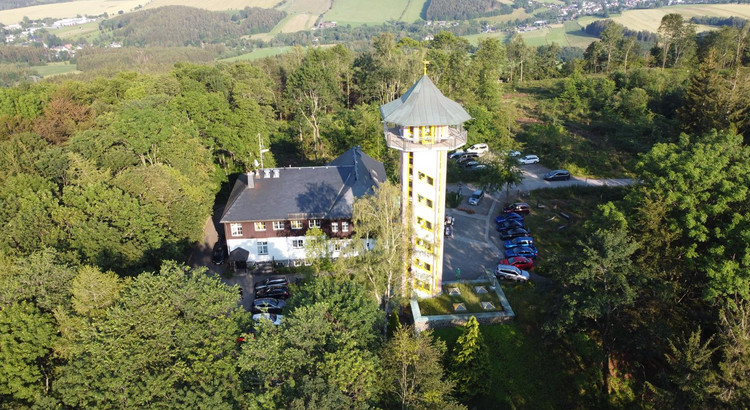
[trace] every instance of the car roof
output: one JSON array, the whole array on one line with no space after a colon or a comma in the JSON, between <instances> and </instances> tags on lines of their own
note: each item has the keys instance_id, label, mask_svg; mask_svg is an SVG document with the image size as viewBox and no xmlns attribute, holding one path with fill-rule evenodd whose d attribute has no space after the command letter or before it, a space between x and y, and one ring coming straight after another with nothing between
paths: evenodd
<instances>
[{"instance_id":1,"label":"car roof","mask_svg":"<svg viewBox=\"0 0 750 410\"><path fill-rule=\"evenodd\" d=\"M533 237L527 236L523 236L525 237L517 237L512 239L512 241L519 241L524 240L533 241Z\"/></svg>"},{"instance_id":2,"label":"car roof","mask_svg":"<svg viewBox=\"0 0 750 410\"><path fill-rule=\"evenodd\" d=\"M482 189L477 189L479 190L475 190L472 195L480 195L484 192L483 191Z\"/></svg>"}]
</instances>

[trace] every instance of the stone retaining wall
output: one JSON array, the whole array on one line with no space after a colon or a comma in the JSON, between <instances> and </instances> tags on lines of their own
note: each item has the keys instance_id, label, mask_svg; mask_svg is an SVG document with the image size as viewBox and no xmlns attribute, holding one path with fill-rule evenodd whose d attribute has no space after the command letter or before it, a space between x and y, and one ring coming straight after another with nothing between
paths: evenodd
<instances>
[{"instance_id":1,"label":"stone retaining wall","mask_svg":"<svg viewBox=\"0 0 750 410\"><path fill-rule=\"evenodd\" d=\"M415 330L420 331L431 329L447 327L456 327L465 325L470 317L474 316L480 324L491 324L504 323L513 319L515 315L507 299L494 274L485 271L489 280L490 284L494 289L504 311L494 312L465 313L461 314L441 315L422 316L417 299L409 301L414 319ZM474 280L461 281L461 283L482 283L488 281L484 279ZM457 284L459 282L453 281L445 281L443 285Z\"/></svg>"}]
</instances>

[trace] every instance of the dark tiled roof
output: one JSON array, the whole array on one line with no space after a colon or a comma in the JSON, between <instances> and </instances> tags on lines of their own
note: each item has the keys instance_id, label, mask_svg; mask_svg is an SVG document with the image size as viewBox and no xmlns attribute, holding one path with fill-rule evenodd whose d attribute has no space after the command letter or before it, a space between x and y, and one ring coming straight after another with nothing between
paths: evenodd
<instances>
[{"instance_id":1,"label":"dark tiled roof","mask_svg":"<svg viewBox=\"0 0 750 410\"><path fill-rule=\"evenodd\" d=\"M356 147L349 150L325 166L288 168L277 168L279 177L275 178L273 170L269 170L270 177L265 177L265 170L261 170L259 178L251 174L243 174L239 176L233 188L221 219L221 223L247 221L259 221L297 219L325 219L350 218L352 214L352 205L355 199L372 192L373 188L386 180L384 165L361 152L360 148Z\"/></svg>"},{"instance_id":2,"label":"dark tiled roof","mask_svg":"<svg viewBox=\"0 0 750 410\"><path fill-rule=\"evenodd\" d=\"M458 125L472 118L460 104L444 96L429 78L425 75L412 86L403 96L380 107L380 111L384 122L405 126L442 125Z\"/></svg>"}]
</instances>

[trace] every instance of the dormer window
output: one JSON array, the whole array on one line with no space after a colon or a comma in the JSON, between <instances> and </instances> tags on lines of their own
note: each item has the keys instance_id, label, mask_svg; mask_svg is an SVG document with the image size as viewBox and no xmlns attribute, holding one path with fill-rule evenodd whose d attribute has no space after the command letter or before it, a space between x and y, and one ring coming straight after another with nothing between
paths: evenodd
<instances>
[{"instance_id":1,"label":"dormer window","mask_svg":"<svg viewBox=\"0 0 750 410\"><path fill-rule=\"evenodd\" d=\"M295 229L295 230L299 229L303 229L303 226L302 221L298 220L292 220L291 223L291 229Z\"/></svg>"}]
</instances>

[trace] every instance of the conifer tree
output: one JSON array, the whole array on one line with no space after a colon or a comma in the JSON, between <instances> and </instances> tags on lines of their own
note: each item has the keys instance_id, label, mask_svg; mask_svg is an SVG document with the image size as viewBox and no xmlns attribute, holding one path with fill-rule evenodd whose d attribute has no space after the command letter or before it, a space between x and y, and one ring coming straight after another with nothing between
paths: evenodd
<instances>
[{"instance_id":1,"label":"conifer tree","mask_svg":"<svg viewBox=\"0 0 750 410\"><path fill-rule=\"evenodd\" d=\"M475 316L472 316L463 328L463 333L459 337L451 359L451 374L452 378L456 383L456 390L459 395L465 398L470 398L481 392L485 391L487 387L487 374L489 370L489 355L483 337L479 328L479 324Z\"/></svg>"}]
</instances>

